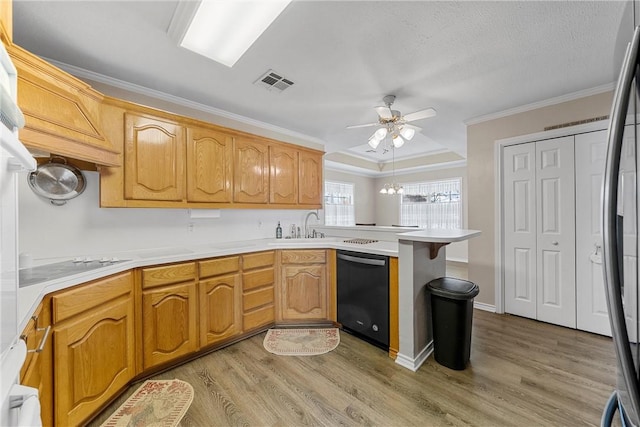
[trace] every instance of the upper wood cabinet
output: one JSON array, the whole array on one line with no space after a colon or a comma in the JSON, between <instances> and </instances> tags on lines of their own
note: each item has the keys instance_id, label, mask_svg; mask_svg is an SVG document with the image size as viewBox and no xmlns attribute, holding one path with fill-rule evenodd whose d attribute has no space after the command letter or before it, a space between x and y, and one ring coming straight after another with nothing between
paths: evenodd
<instances>
[{"instance_id":1,"label":"upper wood cabinet","mask_svg":"<svg viewBox=\"0 0 640 427\"><path fill-rule=\"evenodd\" d=\"M189 127L187 131L187 200L193 202L204 202L227 203L232 202L233 138L228 134L200 127Z\"/></svg>"},{"instance_id":2,"label":"upper wood cabinet","mask_svg":"<svg viewBox=\"0 0 640 427\"><path fill-rule=\"evenodd\" d=\"M2 42L6 44L12 41L13 27L13 0L2 0L0 3L0 38Z\"/></svg>"},{"instance_id":3,"label":"upper wood cabinet","mask_svg":"<svg viewBox=\"0 0 640 427\"><path fill-rule=\"evenodd\" d=\"M8 44L7 49L18 71L18 104L25 117L25 126L19 132L19 137L29 148L102 165L117 166L121 164L119 155L121 149L105 137L100 109L104 96L84 83L16 45Z\"/></svg>"},{"instance_id":4,"label":"upper wood cabinet","mask_svg":"<svg viewBox=\"0 0 640 427\"><path fill-rule=\"evenodd\" d=\"M270 198L268 202L278 204L294 204L298 202L298 151L292 148L275 146L269 147L270 175L271 182L270 187Z\"/></svg>"},{"instance_id":5,"label":"upper wood cabinet","mask_svg":"<svg viewBox=\"0 0 640 427\"><path fill-rule=\"evenodd\" d=\"M323 179L323 171L322 154L317 152L301 151L299 161L299 179L300 185L299 198L298 203L308 205L322 205Z\"/></svg>"},{"instance_id":6,"label":"upper wood cabinet","mask_svg":"<svg viewBox=\"0 0 640 427\"><path fill-rule=\"evenodd\" d=\"M149 200L180 201L184 198L184 155L185 151L184 134L184 128L176 123L142 115L127 113L125 117L125 195L126 199Z\"/></svg>"},{"instance_id":7,"label":"upper wood cabinet","mask_svg":"<svg viewBox=\"0 0 640 427\"><path fill-rule=\"evenodd\" d=\"M121 143L123 168L103 167L100 171L100 207L209 208L251 208L316 209L322 207L322 152L218 126L106 97L102 109L103 120L111 125L106 129L109 139Z\"/></svg>"},{"instance_id":8,"label":"upper wood cabinet","mask_svg":"<svg viewBox=\"0 0 640 427\"><path fill-rule=\"evenodd\" d=\"M234 178L234 201L242 203L253 203L266 204L269 200L269 167L268 146L256 140L245 138L238 138L235 143L234 158L235 169Z\"/></svg>"}]
</instances>

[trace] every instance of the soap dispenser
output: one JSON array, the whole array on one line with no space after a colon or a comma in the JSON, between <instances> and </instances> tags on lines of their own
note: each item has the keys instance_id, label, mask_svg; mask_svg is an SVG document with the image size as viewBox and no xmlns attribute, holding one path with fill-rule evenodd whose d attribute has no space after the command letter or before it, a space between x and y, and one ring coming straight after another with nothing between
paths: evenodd
<instances>
[{"instance_id":1,"label":"soap dispenser","mask_svg":"<svg viewBox=\"0 0 640 427\"><path fill-rule=\"evenodd\" d=\"M276 237L277 239L281 239L282 237L282 228L279 220L276 229Z\"/></svg>"}]
</instances>

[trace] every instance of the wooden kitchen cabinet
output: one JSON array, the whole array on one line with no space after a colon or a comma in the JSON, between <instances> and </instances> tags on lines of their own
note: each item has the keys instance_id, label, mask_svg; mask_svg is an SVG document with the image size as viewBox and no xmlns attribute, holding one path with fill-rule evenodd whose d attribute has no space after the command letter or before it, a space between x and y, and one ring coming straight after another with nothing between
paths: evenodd
<instances>
[{"instance_id":1,"label":"wooden kitchen cabinet","mask_svg":"<svg viewBox=\"0 0 640 427\"><path fill-rule=\"evenodd\" d=\"M125 179L124 184L125 198L140 200L181 201L184 197L184 190L185 170L184 165L185 151L184 128L178 123L142 114L126 113L125 121L124 155Z\"/></svg>"},{"instance_id":2,"label":"wooden kitchen cabinet","mask_svg":"<svg viewBox=\"0 0 640 427\"><path fill-rule=\"evenodd\" d=\"M280 305L279 316L278 320L284 321L315 320L327 320L327 307L326 250L282 250L281 255L281 262Z\"/></svg>"},{"instance_id":3,"label":"wooden kitchen cabinet","mask_svg":"<svg viewBox=\"0 0 640 427\"><path fill-rule=\"evenodd\" d=\"M200 343L202 347L218 343L229 338L242 334L242 279L239 271L240 267L240 256L233 256L207 260L199 262L200 280L200 290L199 294L200 308Z\"/></svg>"},{"instance_id":4,"label":"wooden kitchen cabinet","mask_svg":"<svg viewBox=\"0 0 640 427\"><path fill-rule=\"evenodd\" d=\"M322 206L323 186L323 170L322 153L307 151L300 151L299 156L299 181L300 185L299 190L298 203L305 205L317 205Z\"/></svg>"},{"instance_id":5,"label":"wooden kitchen cabinet","mask_svg":"<svg viewBox=\"0 0 640 427\"><path fill-rule=\"evenodd\" d=\"M14 44L8 44L7 49L18 71L18 104L25 117L25 126L19 130L20 140L29 148L41 152L56 154L101 165L112 166L121 166L120 149L105 136L101 114L101 106L104 96L85 83L38 57Z\"/></svg>"},{"instance_id":6,"label":"wooden kitchen cabinet","mask_svg":"<svg viewBox=\"0 0 640 427\"><path fill-rule=\"evenodd\" d=\"M234 202L265 204L269 202L269 160L268 145L264 144L259 140L250 138L238 138L235 143L234 154Z\"/></svg>"},{"instance_id":7,"label":"wooden kitchen cabinet","mask_svg":"<svg viewBox=\"0 0 640 427\"><path fill-rule=\"evenodd\" d=\"M165 363L198 350L197 319L198 314L196 274L196 262L187 263L166 265L142 269L142 334L143 338L142 349L143 369L148 369Z\"/></svg>"},{"instance_id":8,"label":"wooden kitchen cabinet","mask_svg":"<svg viewBox=\"0 0 640 427\"><path fill-rule=\"evenodd\" d=\"M135 374L135 346L134 323L133 282L131 272L124 272L52 295L54 371L54 383L55 397L54 401L56 425L80 425L97 410L110 400L112 396L128 384Z\"/></svg>"},{"instance_id":9,"label":"wooden kitchen cabinet","mask_svg":"<svg viewBox=\"0 0 640 427\"><path fill-rule=\"evenodd\" d=\"M232 174L233 152L233 137L226 133L203 127L188 127L187 132L187 157L186 162L187 184L187 201L194 202L229 203L233 200L232 187L233 178Z\"/></svg>"},{"instance_id":10,"label":"wooden kitchen cabinet","mask_svg":"<svg viewBox=\"0 0 640 427\"><path fill-rule=\"evenodd\" d=\"M269 151L270 175L270 197L269 202L276 204L296 204L298 201L298 151L292 148L275 146L270 146Z\"/></svg>"},{"instance_id":11,"label":"wooden kitchen cabinet","mask_svg":"<svg viewBox=\"0 0 640 427\"><path fill-rule=\"evenodd\" d=\"M245 332L257 329L274 323L275 319L275 298L274 294L275 276L275 251L267 251L243 255L243 273L242 277L243 289L242 297L243 323L243 328Z\"/></svg>"},{"instance_id":12,"label":"wooden kitchen cabinet","mask_svg":"<svg viewBox=\"0 0 640 427\"><path fill-rule=\"evenodd\" d=\"M25 340L28 352L21 371L20 384L38 389L41 408L41 418L44 426L50 426L54 425L53 414L53 369L52 362L53 354L52 341L50 333L51 325L50 298L45 298L35 311L30 322L21 335L21 339Z\"/></svg>"}]
</instances>

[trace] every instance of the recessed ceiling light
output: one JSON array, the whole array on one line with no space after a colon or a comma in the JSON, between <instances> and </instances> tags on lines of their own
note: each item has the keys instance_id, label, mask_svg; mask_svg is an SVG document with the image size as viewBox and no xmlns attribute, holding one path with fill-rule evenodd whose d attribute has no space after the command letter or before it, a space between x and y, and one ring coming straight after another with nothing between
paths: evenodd
<instances>
[{"instance_id":1,"label":"recessed ceiling light","mask_svg":"<svg viewBox=\"0 0 640 427\"><path fill-rule=\"evenodd\" d=\"M289 4L291 0L265 0L261 1L239 0L202 0L180 44L183 47L230 67L234 65L238 60Z\"/></svg>"}]
</instances>

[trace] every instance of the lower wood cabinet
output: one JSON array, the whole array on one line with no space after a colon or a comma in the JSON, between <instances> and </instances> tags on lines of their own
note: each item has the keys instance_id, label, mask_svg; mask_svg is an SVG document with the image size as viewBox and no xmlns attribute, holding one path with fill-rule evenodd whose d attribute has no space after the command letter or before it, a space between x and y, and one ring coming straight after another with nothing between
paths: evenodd
<instances>
[{"instance_id":1,"label":"lower wood cabinet","mask_svg":"<svg viewBox=\"0 0 640 427\"><path fill-rule=\"evenodd\" d=\"M95 281L88 284L63 291L52 296L54 370L54 389L55 423L60 426L79 425L106 403L135 376L135 350L133 288L132 273L126 272Z\"/></svg>"},{"instance_id":2,"label":"lower wood cabinet","mask_svg":"<svg viewBox=\"0 0 640 427\"><path fill-rule=\"evenodd\" d=\"M142 349L143 369L148 369L170 361L198 350L197 318L198 310L197 300L196 269L196 262L189 262L142 269L142 332L143 340Z\"/></svg>"},{"instance_id":3,"label":"lower wood cabinet","mask_svg":"<svg viewBox=\"0 0 640 427\"><path fill-rule=\"evenodd\" d=\"M242 301L243 313L243 321L244 331L250 331L271 324L275 321L275 299L274 295L275 275L274 267L275 259L275 251L268 251L243 255L243 297Z\"/></svg>"},{"instance_id":4,"label":"lower wood cabinet","mask_svg":"<svg viewBox=\"0 0 640 427\"><path fill-rule=\"evenodd\" d=\"M281 255L281 281L279 289L280 293L280 307L278 320L287 321L310 320L327 320L327 307L326 250L282 250Z\"/></svg>"},{"instance_id":5,"label":"lower wood cabinet","mask_svg":"<svg viewBox=\"0 0 640 427\"><path fill-rule=\"evenodd\" d=\"M200 328L200 345L205 346L214 344L242 333L242 281L239 269L239 256L234 256L203 261L199 262L200 279L199 290L200 316L199 320Z\"/></svg>"},{"instance_id":6,"label":"lower wood cabinet","mask_svg":"<svg viewBox=\"0 0 640 427\"><path fill-rule=\"evenodd\" d=\"M50 298L45 298L34 313L31 320L21 336L26 343L28 351L26 360L21 371L20 380L21 384L38 389L41 408L41 417L43 426L54 426L53 413L53 371L52 360L53 354L52 341L50 333L51 323Z\"/></svg>"}]
</instances>

